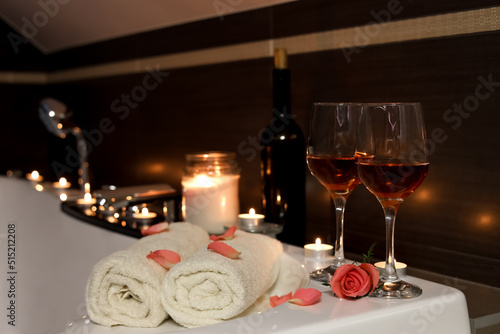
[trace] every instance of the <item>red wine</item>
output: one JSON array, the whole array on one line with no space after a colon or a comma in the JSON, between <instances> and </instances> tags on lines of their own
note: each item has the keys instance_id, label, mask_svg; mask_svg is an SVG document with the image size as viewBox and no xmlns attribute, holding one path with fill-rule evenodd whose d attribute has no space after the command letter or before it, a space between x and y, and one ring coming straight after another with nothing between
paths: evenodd
<instances>
[{"instance_id":1,"label":"red wine","mask_svg":"<svg viewBox=\"0 0 500 334\"><path fill-rule=\"evenodd\" d=\"M360 161L358 164L358 173L361 180L366 187L380 200L402 200L409 196L423 181L428 171L429 163L410 164L404 163L379 163L372 161Z\"/></svg>"},{"instance_id":2,"label":"red wine","mask_svg":"<svg viewBox=\"0 0 500 334\"><path fill-rule=\"evenodd\" d=\"M262 131L261 140L262 149L261 154L261 173L263 181L263 194L262 203L266 222L273 222L283 226L283 232L277 235L278 239L284 242L300 246L305 245L305 226L306 222L305 203L305 179L306 171L305 140L300 128L294 120L290 108L290 71L286 65L286 52L282 49L275 53L275 68L273 72L273 114L269 127Z\"/></svg>"},{"instance_id":3,"label":"red wine","mask_svg":"<svg viewBox=\"0 0 500 334\"><path fill-rule=\"evenodd\" d=\"M330 192L342 195L349 194L360 182L360 181L357 175L357 167L354 157L340 157L307 155L307 163L313 176L321 182Z\"/></svg>"}]
</instances>

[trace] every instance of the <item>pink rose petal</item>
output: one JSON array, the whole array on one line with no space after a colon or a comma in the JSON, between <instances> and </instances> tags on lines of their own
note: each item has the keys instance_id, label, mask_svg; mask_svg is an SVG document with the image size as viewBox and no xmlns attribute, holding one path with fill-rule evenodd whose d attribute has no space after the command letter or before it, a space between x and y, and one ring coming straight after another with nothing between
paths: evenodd
<instances>
[{"instance_id":1,"label":"pink rose petal","mask_svg":"<svg viewBox=\"0 0 500 334\"><path fill-rule=\"evenodd\" d=\"M375 267L374 265L367 263L362 263L359 267L366 271L371 278L372 281L371 288L368 293L372 293L375 289L377 287L379 280L379 272Z\"/></svg>"},{"instance_id":2,"label":"pink rose petal","mask_svg":"<svg viewBox=\"0 0 500 334\"><path fill-rule=\"evenodd\" d=\"M208 250L211 250L224 256L230 258L234 259L238 258L241 253L236 250L232 247L223 242L219 241L212 241L207 247Z\"/></svg>"},{"instance_id":3,"label":"pink rose petal","mask_svg":"<svg viewBox=\"0 0 500 334\"><path fill-rule=\"evenodd\" d=\"M290 299L290 303L291 302L298 305L305 306L311 305L318 301L321 297L322 293L316 289L312 288L302 288L304 289L299 289L294 293L292 298Z\"/></svg>"},{"instance_id":4,"label":"pink rose petal","mask_svg":"<svg viewBox=\"0 0 500 334\"><path fill-rule=\"evenodd\" d=\"M181 261L180 255L174 251L168 250L156 250L155 252L151 251L147 256L148 259L151 259L155 261L163 267L167 269L171 269L173 266Z\"/></svg>"},{"instance_id":5,"label":"pink rose petal","mask_svg":"<svg viewBox=\"0 0 500 334\"><path fill-rule=\"evenodd\" d=\"M275 307L288 301L292 298L292 292L289 292L291 293L281 296L276 296L278 295L272 296L270 297L270 301L271 307Z\"/></svg>"},{"instance_id":6,"label":"pink rose petal","mask_svg":"<svg viewBox=\"0 0 500 334\"><path fill-rule=\"evenodd\" d=\"M169 228L169 223L167 222L163 222L150 226L149 228L145 229L142 230L142 234L143 236L155 234L167 231Z\"/></svg>"},{"instance_id":7,"label":"pink rose petal","mask_svg":"<svg viewBox=\"0 0 500 334\"><path fill-rule=\"evenodd\" d=\"M212 235L210 236L210 240L214 241L225 240L231 240L234 238L234 234L237 228L236 226L231 226L224 234L220 235Z\"/></svg>"}]
</instances>

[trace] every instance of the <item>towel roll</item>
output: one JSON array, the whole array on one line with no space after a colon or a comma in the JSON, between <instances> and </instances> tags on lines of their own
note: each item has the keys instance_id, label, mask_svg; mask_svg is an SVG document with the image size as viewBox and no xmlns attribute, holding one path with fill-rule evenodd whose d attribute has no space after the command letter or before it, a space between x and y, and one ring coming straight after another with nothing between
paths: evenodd
<instances>
[{"instance_id":1,"label":"towel roll","mask_svg":"<svg viewBox=\"0 0 500 334\"><path fill-rule=\"evenodd\" d=\"M200 250L187 260L176 265L167 274L163 282L161 298L164 307L174 321L185 327L191 328L213 324L239 316L273 285L279 273L281 255L284 251L280 242L264 235L247 233L239 230L235 234L235 238L224 242L241 253L238 259L232 259L204 248Z\"/></svg>"},{"instance_id":2,"label":"towel roll","mask_svg":"<svg viewBox=\"0 0 500 334\"><path fill-rule=\"evenodd\" d=\"M208 233L198 226L188 223L172 223L168 231L144 237L127 249L112 254L98 262L93 268L86 287L86 303L88 314L91 320L104 326L123 325L131 327L156 327L164 321L168 316L161 303L160 296L162 282L167 271L153 260L146 257L152 250L167 249L177 252L183 261L189 257L201 247L205 248L209 241Z\"/></svg>"}]
</instances>

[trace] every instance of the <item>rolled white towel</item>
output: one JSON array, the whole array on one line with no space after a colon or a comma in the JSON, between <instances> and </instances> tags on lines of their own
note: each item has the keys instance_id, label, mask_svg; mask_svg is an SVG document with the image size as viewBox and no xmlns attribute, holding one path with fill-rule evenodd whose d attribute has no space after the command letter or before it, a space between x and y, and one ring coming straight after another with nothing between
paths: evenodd
<instances>
[{"instance_id":1,"label":"rolled white towel","mask_svg":"<svg viewBox=\"0 0 500 334\"><path fill-rule=\"evenodd\" d=\"M162 249L167 249L177 252L183 261L201 247L205 247L209 242L209 237L206 231L195 225L188 223L171 223L168 231L144 237L127 249L116 252L101 260L94 266L87 282L86 295L86 304L88 313L91 320L104 326L123 325L131 327L156 327L165 320L168 316L161 303L160 296L161 286L167 270L146 256L151 252Z\"/></svg>"},{"instance_id":2,"label":"rolled white towel","mask_svg":"<svg viewBox=\"0 0 500 334\"><path fill-rule=\"evenodd\" d=\"M283 248L280 242L264 235L247 233L237 230L233 240L223 241L241 253L238 258L232 259L204 248L200 250L187 260L178 264L169 271L165 277L162 287L161 299L164 307L174 321L188 328L213 324L236 317L241 314L272 286L278 276Z\"/></svg>"}]
</instances>

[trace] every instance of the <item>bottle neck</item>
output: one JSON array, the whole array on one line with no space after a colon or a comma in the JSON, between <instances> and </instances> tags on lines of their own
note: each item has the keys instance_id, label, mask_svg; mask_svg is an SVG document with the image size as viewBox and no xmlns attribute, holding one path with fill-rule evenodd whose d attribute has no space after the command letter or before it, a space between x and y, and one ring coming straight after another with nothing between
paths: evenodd
<instances>
[{"instance_id":1,"label":"bottle neck","mask_svg":"<svg viewBox=\"0 0 500 334\"><path fill-rule=\"evenodd\" d=\"M290 69L273 69L273 106L275 114L282 117L287 114L291 114L290 74Z\"/></svg>"}]
</instances>

